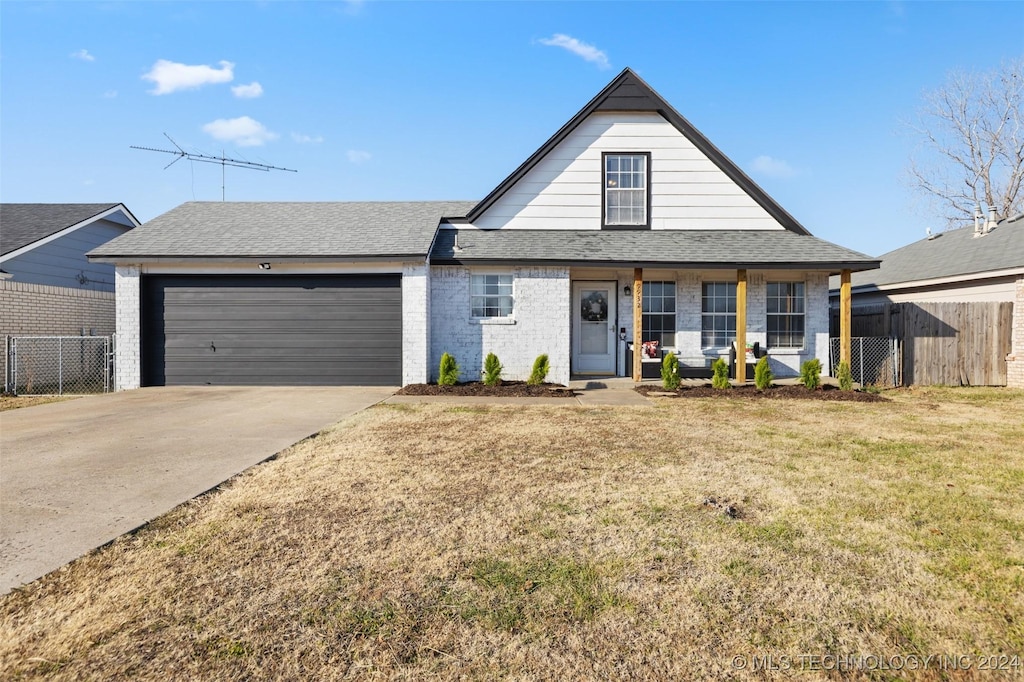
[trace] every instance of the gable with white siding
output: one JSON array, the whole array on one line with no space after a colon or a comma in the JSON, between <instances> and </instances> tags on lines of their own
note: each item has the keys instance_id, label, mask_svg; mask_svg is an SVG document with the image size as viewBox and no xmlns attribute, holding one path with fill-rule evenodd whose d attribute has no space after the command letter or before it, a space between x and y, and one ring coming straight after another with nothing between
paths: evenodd
<instances>
[{"instance_id":1,"label":"gable with white siding","mask_svg":"<svg viewBox=\"0 0 1024 682\"><path fill-rule=\"evenodd\" d=\"M602 181L602 152L651 152L651 229L737 229L778 230L786 229L674 126L656 112L596 112L591 114L472 223L476 227L486 229L601 229Z\"/></svg>"},{"instance_id":2,"label":"gable with white siding","mask_svg":"<svg viewBox=\"0 0 1024 682\"><path fill-rule=\"evenodd\" d=\"M125 233L129 228L121 224L105 220L98 220L87 226L36 247L4 262L3 267L17 282L102 291L114 291L114 269L111 265L89 262L85 253Z\"/></svg>"}]
</instances>

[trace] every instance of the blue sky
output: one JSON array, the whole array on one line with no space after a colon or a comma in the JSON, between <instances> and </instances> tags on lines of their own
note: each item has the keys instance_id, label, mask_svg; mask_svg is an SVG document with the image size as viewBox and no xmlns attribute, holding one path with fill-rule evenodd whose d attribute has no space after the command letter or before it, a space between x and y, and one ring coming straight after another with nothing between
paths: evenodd
<instances>
[{"instance_id":1,"label":"blue sky","mask_svg":"<svg viewBox=\"0 0 1024 682\"><path fill-rule=\"evenodd\" d=\"M923 91L940 86L951 69L988 70L1024 52L1024 3L948 2L773 3L369 2L84 3L0 2L0 200L7 202L124 202L143 222L189 200L220 200L221 167L181 161L164 171L172 156L129 149L130 145L172 149L165 132L186 150L297 169L298 174L227 169L227 199L299 201L478 199L487 194L626 66L632 68L817 236L875 255L924 237L924 228L943 226L901 181L912 143L900 123L913 117Z\"/></svg>"}]
</instances>

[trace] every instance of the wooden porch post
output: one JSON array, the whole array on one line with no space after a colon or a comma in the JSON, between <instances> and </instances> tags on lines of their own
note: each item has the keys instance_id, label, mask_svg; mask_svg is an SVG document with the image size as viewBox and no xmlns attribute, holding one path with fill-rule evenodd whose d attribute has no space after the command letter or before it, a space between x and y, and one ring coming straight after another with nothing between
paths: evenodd
<instances>
[{"instance_id":1,"label":"wooden porch post","mask_svg":"<svg viewBox=\"0 0 1024 682\"><path fill-rule=\"evenodd\" d=\"M841 274L840 303L840 362L851 363L851 328L852 320L851 308L852 304L851 287L851 269L842 269Z\"/></svg>"},{"instance_id":2,"label":"wooden porch post","mask_svg":"<svg viewBox=\"0 0 1024 682\"><path fill-rule=\"evenodd\" d=\"M631 371L634 382L640 382L642 378L642 292L643 286L642 281L642 268L634 268L633 283L633 365Z\"/></svg>"},{"instance_id":3,"label":"wooden porch post","mask_svg":"<svg viewBox=\"0 0 1024 682\"><path fill-rule=\"evenodd\" d=\"M747 293L747 273L746 269L739 269L737 273L736 304L736 363L735 374L737 385L745 385L746 377L746 349Z\"/></svg>"}]
</instances>

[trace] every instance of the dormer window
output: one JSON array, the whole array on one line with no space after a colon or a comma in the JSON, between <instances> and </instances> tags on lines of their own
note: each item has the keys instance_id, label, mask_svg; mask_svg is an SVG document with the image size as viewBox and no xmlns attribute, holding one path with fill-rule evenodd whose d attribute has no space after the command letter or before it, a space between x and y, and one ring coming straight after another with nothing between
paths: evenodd
<instances>
[{"instance_id":1,"label":"dormer window","mask_svg":"<svg viewBox=\"0 0 1024 682\"><path fill-rule=\"evenodd\" d=\"M602 154L603 162L603 226L610 228L645 228L650 226L649 216L650 202L649 190L650 153L606 153Z\"/></svg>"}]
</instances>

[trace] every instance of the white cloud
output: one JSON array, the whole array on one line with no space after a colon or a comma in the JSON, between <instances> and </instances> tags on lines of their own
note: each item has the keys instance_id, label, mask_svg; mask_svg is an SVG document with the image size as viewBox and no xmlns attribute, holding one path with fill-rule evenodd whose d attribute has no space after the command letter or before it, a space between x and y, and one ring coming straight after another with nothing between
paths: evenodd
<instances>
[{"instance_id":1,"label":"white cloud","mask_svg":"<svg viewBox=\"0 0 1024 682\"><path fill-rule=\"evenodd\" d=\"M360 150L347 150L347 157L350 162L358 165L370 160L372 156L369 152Z\"/></svg>"},{"instance_id":2,"label":"white cloud","mask_svg":"<svg viewBox=\"0 0 1024 682\"><path fill-rule=\"evenodd\" d=\"M256 146L261 146L267 142L277 139L279 135L269 130L262 124L248 116L243 116L232 119L218 119L204 125L201 129L218 141L232 142L241 147Z\"/></svg>"},{"instance_id":3,"label":"white cloud","mask_svg":"<svg viewBox=\"0 0 1024 682\"><path fill-rule=\"evenodd\" d=\"M342 10L345 14L356 15L360 13L364 7L365 3L365 0L344 0L341 5L342 6Z\"/></svg>"},{"instance_id":4,"label":"white cloud","mask_svg":"<svg viewBox=\"0 0 1024 682\"><path fill-rule=\"evenodd\" d=\"M86 49L81 49L74 52L69 55L72 58L81 60L91 62L95 61L95 57L89 53Z\"/></svg>"},{"instance_id":5,"label":"white cloud","mask_svg":"<svg viewBox=\"0 0 1024 682\"><path fill-rule=\"evenodd\" d=\"M223 60L219 62L220 68L215 68L208 65L188 65L161 59L156 62L149 72L143 75L142 79L155 83L156 87L150 93L156 95L168 94L180 90L195 89L204 85L230 82L233 78L234 63Z\"/></svg>"},{"instance_id":6,"label":"white cloud","mask_svg":"<svg viewBox=\"0 0 1024 682\"><path fill-rule=\"evenodd\" d=\"M751 163L750 168L756 174L768 177L777 178L788 178L796 175L796 170L785 161L765 155L762 155L755 158Z\"/></svg>"},{"instance_id":7,"label":"white cloud","mask_svg":"<svg viewBox=\"0 0 1024 682\"><path fill-rule=\"evenodd\" d=\"M103 93L103 98L112 99L118 96L118 90L109 90Z\"/></svg>"},{"instance_id":8,"label":"white cloud","mask_svg":"<svg viewBox=\"0 0 1024 682\"><path fill-rule=\"evenodd\" d=\"M291 137L294 141L300 144L306 144L313 143L318 144L323 142L324 138L321 136L312 136L300 133L292 132Z\"/></svg>"},{"instance_id":9,"label":"white cloud","mask_svg":"<svg viewBox=\"0 0 1024 682\"><path fill-rule=\"evenodd\" d=\"M254 81L250 84L246 85L231 86L231 90L235 97L242 98L259 98L263 93L263 88L259 82Z\"/></svg>"},{"instance_id":10,"label":"white cloud","mask_svg":"<svg viewBox=\"0 0 1024 682\"><path fill-rule=\"evenodd\" d=\"M606 54L594 46L567 35L558 33L549 38L541 39L539 41L542 45L560 47L583 58L585 60L597 64L599 68L606 69L610 67L610 64Z\"/></svg>"}]
</instances>

